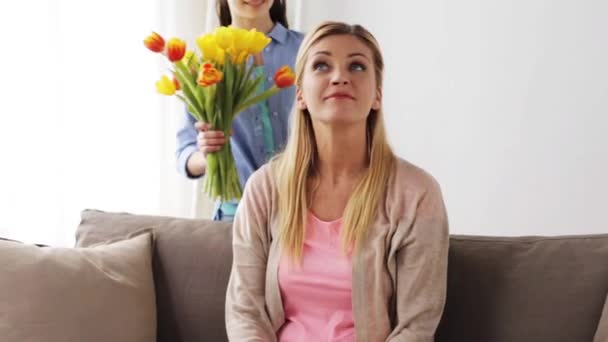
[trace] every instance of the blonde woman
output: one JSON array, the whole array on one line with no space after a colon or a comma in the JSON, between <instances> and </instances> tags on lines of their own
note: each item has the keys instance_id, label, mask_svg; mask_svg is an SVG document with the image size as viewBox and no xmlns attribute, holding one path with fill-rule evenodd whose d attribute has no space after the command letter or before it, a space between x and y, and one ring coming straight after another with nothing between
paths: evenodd
<instances>
[{"instance_id":1,"label":"blonde woman","mask_svg":"<svg viewBox=\"0 0 608 342\"><path fill-rule=\"evenodd\" d=\"M412 341L432 341L445 303L448 242L448 221L439 185L427 172L395 156L387 142L382 111L383 59L375 38L362 26L328 22L320 25L305 38L296 61L296 101L290 136L284 152L254 173L247 185L233 225L233 266L227 292L226 315L227 330L230 341Z\"/></svg>"}]
</instances>

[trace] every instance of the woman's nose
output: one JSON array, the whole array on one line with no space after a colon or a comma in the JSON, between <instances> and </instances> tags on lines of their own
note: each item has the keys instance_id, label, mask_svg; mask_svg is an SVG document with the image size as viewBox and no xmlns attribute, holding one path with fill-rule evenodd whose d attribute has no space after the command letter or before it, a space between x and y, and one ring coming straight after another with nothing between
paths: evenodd
<instances>
[{"instance_id":1,"label":"woman's nose","mask_svg":"<svg viewBox=\"0 0 608 342\"><path fill-rule=\"evenodd\" d=\"M349 82L348 75L343 72L344 71L337 70L333 73L331 81L332 85L347 85Z\"/></svg>"}]
</instances>

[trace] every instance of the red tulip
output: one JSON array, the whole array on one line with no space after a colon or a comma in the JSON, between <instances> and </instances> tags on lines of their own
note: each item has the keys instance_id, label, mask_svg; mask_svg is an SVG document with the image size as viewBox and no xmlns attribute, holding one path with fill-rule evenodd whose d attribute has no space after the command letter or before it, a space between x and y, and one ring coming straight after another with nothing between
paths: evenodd
<instances>
[{"instance_id":1,"label":"red tulip","mask_svg":"<svg viewBox=\"0 0 608 342\"><path fill-rule=\"evenodd\" d=\"M154 32L152 32L149 36L144 39L144 45L150 50L154 52L159 53L163 51L164 50L165 42L163 38L158 33Z\"/></svg>"},{"instance_id":2,"label":"red tulip","mask_svg":"<svg viewBox=\"0 0 608 342\"><path fill-rule=\"evenodd\" d=\"M178 38L172 38L167 42L166 52L168 59L172 62L180 61L184 56L186 52L186 42Z\"/></svg>"},{"instance_id":3,"label":"red tulip","mask_svg":"<svg viewBox=\"0 0 608 342\"><path fill-rule=\"evenodd\" d=\"M285 88L289 87L293 85L295 81L295 75L288 65L286 65L282 67L275 73L274 78L275 83L277 87L281 88Z\"/></svg>"}]
</instances>

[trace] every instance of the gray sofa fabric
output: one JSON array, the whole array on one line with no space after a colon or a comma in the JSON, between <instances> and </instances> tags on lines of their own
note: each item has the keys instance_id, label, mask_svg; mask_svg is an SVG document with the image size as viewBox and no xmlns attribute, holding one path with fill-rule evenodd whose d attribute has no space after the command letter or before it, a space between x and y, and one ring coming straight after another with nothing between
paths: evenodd
<instances>
[{"instance_id":1,"label":"gray sofa fabric","mask_svg":"<svg viewBox=\"0 0 608 342\"><path fill-rule=\"evenodd\" d=\"M593 341L608 290L608 234L588 236L536 237L496 237L452 236L450 243L447 304L437 334L436 342L578 342ZM225 293L231 266L231 225L226 223L203 220L110 213L94 210L82 211L82 220L77 232L77 246L86 246L130 233L143 228L155 228L156 238L153 266L158 312L158 342L225 341L224 308Z\"/></svg>"}]
</instances>

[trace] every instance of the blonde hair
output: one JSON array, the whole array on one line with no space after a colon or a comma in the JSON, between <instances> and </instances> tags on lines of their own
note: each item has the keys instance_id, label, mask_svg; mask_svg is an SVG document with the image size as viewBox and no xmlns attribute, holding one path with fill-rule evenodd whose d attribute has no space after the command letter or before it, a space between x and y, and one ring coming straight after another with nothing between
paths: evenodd
<instances>
[{"instance_id":1,"label":"blonde hair","mask_svg":"<svg viewBox=\"0 0 608 342\"><path fill-rule=\"evenodd\" d=\"M317 162L318 154L311 118L307 110L300 110L295 106L292 114L289 138L284 151L271 161L271 168L276 180L278 199L278 217L280 246L291 258L299 263L302 256L309 199L308 179L318 171L314 166ZM366 235L368 228L374 220L389 177L393 170L396 159L387 141L382 110L371 110L367 120L368 166L347 203L342 220L342 249L345 254L352 248L358 249ZM306 36L298 53L296 64L296 85L300 87L310 48L325 37L336 35L350 35L357 38L372 50L377 87L381 90L384 63L377 41L366 29L359 25L350 25L338 22L324 22Z\"/></svg>"}]
</instances>

